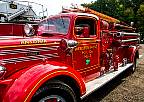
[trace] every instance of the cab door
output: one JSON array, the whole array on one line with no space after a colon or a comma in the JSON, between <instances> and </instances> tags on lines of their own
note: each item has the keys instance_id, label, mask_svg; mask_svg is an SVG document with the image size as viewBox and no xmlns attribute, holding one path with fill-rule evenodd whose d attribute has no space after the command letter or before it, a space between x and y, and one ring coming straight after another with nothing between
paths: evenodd
<instances>
[{"instance_id":1,"label":"cab door","mask_svg":"<svg viewBox=\"0 0 144 102\"><path fill-rule=\"evenodd\" d=\"M83 78L87 81L91 80L99 76L100 76L100 45L99 32L99 28L98 23L99 23L96 18L92 17L84 17L80 16L82 17L77 17L75 23L74 34L78 42L78 46L73 50L73 67L78 71L79 71Z\"/></svg>"}]
</instances>

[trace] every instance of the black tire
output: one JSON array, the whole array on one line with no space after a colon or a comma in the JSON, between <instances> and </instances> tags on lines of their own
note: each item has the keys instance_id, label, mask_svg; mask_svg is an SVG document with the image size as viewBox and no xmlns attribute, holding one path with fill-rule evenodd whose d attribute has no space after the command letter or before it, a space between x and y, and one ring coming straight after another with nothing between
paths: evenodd
<instances>
[{"instance_id":1,"label":"black tire","mask_svg":"<svg viewBox=\"0 0 144 102\"><path fill-rule=\"evenodd\" d=\"M133 64L130 68L130 72L133 73L134 73L137 67L137 58L135 57Z\"/></svg>"},{"instance_id":2,"label":"black tire","mask_svg":"<svg viewBox=\"0 0 144 102\"><path fill-rule=\"evenodd\" d=\"M77 102L75 93L74 92L71 87L68 86L68 85L61 81L56 80L52 80L54 81L51 81L44 85L40 88L39 88L32 98L31 102L50 102L48 101L52 102L53 98L54 99L61 100L56 102Z\"/></svg>"}]
</instances>

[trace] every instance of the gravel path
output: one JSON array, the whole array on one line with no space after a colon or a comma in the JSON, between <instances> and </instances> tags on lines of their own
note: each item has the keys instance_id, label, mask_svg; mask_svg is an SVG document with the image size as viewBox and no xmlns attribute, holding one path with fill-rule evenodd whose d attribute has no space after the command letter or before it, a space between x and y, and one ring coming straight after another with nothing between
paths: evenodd
<instances>
[{"instance_id":1,"label":"gravel path","mask_svg":"<svg viewBox=\"0 0 144 102\"><path fill-rule=\"evenodd\" d=\"M141 55L142 53L143 55L138 61L138 63L139 63L135 73L134 73L130 75L126 74L126 72L121 74L121 75L110 82L98 90L93 93L83 100L83 102L144 102L144 49L144 45L140 45L142 46L142 49L140 51Z\"/></svg>"}]
</instances>

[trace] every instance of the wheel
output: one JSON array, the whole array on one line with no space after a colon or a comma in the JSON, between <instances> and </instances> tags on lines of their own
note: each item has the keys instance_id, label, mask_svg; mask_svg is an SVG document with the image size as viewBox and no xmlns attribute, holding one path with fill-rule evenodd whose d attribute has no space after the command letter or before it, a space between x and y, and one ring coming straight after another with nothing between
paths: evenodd
<instances>
[{"instance_id":1,"label":"wheel","mask_svg":"<svg viewBox=\"0 0 144 102\"><path fill-rule=\"evenodd\" d=\"M134 73L137 67L137 58L135 57L132 67L130 68L130 72L133 73Z\"/></svg>"},{"instance_id":2,"label":"wheel","mask_svg":"<svg viewBox=\"0 0 144 102\"><path fill-rule=\"evenodd\" d=\"M76 100L76 96L74 92L71 87L70 87L66 84L61 81L56 80L54 81L49 82L37 90L37 91L32 98L31 102L77 102Z\"/></svg>"}]
</instances>

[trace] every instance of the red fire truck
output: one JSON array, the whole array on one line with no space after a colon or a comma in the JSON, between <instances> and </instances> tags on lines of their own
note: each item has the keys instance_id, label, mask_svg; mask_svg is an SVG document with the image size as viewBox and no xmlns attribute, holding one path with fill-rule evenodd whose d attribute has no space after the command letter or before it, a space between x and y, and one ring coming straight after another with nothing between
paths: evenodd
<instances>
[{"instance_id":1,"label":"red fire truck","mask_svg":"<svg viewBox=\"0 0 144 102\"><path fill-rule=\"evenodd\" d=\"M40 22L38 27L37 34L33 36L33 27L28 24L25 27L25 31L28 36L16 36L18 37L2 36L0 38L0 101L3 102L78 102L85 97L105 84L126 70L132 73L136 70L136 61L139 56L139 34L135 32L135 29L129 26L123 24L118 20L103 14L97 12L87 8L82 9L76 8L74 9L65 9L62 13L45 19Z\"/></svg>"}]
</instances>

